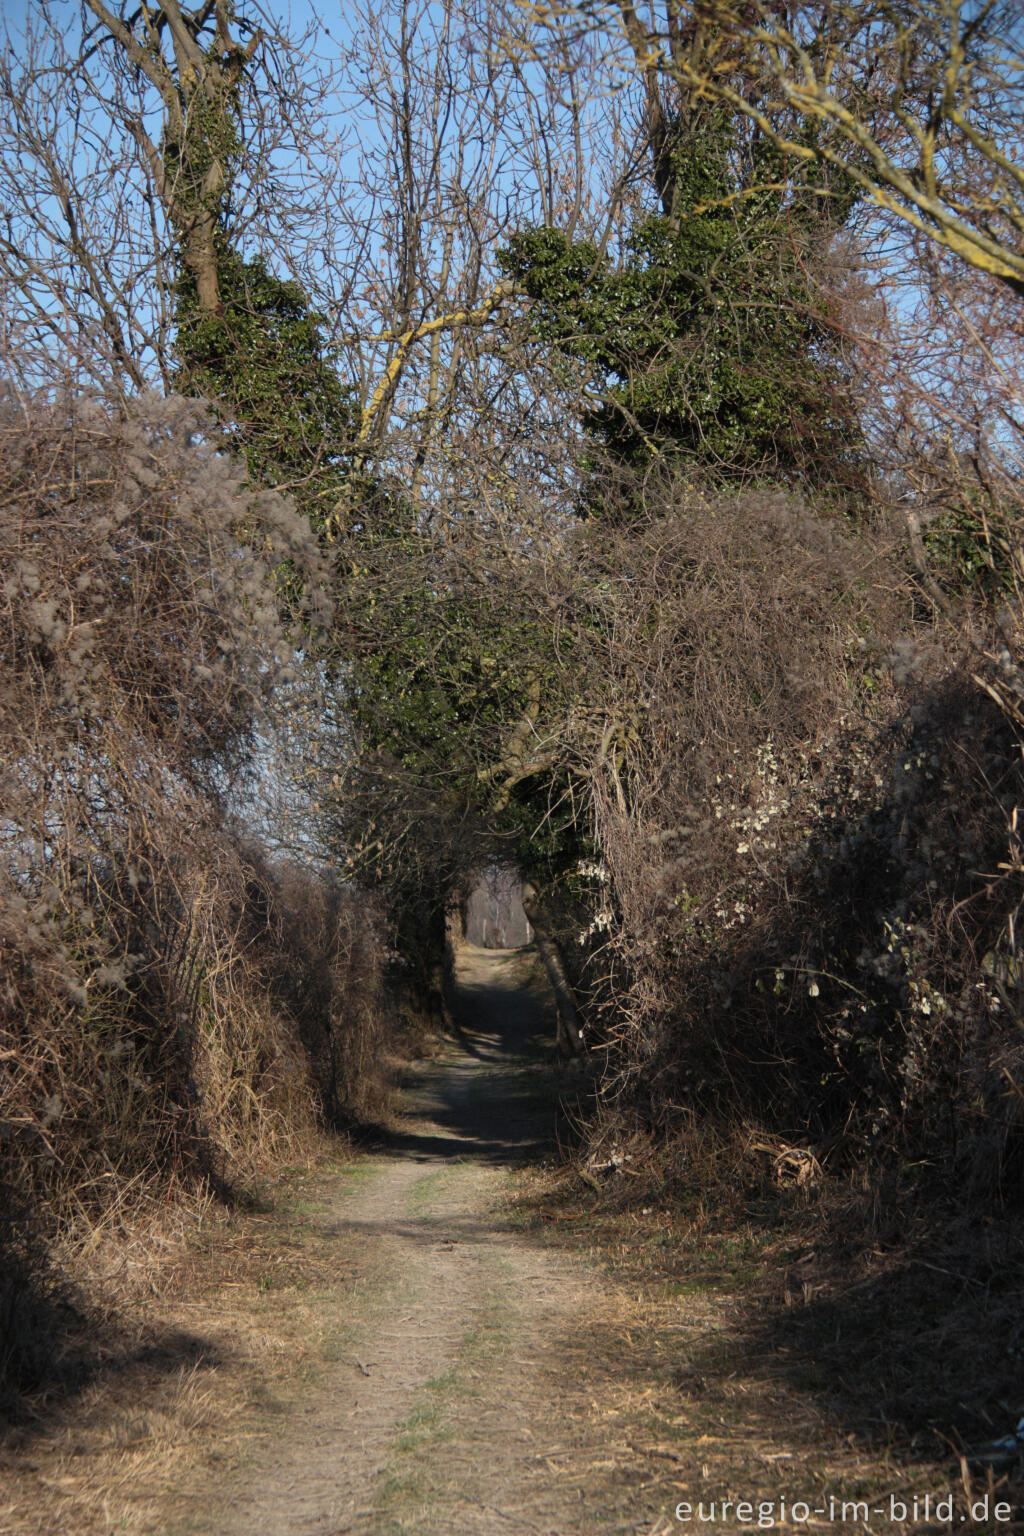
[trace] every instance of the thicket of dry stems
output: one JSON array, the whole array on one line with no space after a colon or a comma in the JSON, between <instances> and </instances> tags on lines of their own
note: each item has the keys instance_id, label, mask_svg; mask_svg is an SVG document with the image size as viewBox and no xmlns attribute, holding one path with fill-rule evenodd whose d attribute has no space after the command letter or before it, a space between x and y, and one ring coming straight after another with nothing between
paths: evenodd
<instances>
[{"instance_id":1,"label":"thicket of dry stems","mask_svg":"<svg viewBox=\"0 0 1024 1536\"><path fill-rule=\"evenodd\" d=\"M1018 943L1021 768L1020 571L1023 526L1016 482L992 469L984 532L979 479L963 477L956 513L964 547L998 546L999 610L950 589L938 614L890 524L862 525L765 495L703 497L681 479L644 489L644 516L617 538L583 532L576 547L580 580L607 595L596 607L584 692L620 724L602 757L576 735L598 860L564 885L564 932L609 1056L594 1147L660 1144L658 1182L694 1191L712 1175L698 1148L717 1136L734 1190L787 1174L778 1149L797 1148L802 1167L861 1177L916 1200L952 1199L962 1213L1000 1210L1020 1197L1024 1055Z\"/></svg>"},{"instance_id":2,"label":"thicket of dry stems","mask_svg":"<svg viewBox=\"0 0 1024 1536\"><path fill-rule=\"evenodd\" d=\"M55 1340L33 1326L48 1284L46 1253L56 1245L66 1258L173 1197L199 1209L212 1191L226 1197L258 1173L303 1156L319 1124L339 1125L379 1108L389 1014L381 989L382 951L374 908L295 860L269 859L235 817L265 699L286 681L295 660L277 582L282 567L317 593L320 559L308 525L283 498L248 492L237 467L207 444L204 412L193 401L147 399L126 417L82 397L55 402L6 399L0 422L0 565L4 573L0 651L0 976L0 1194L0 1370L13 1390L44 1380Z\"/></svg>"}]
</instances>

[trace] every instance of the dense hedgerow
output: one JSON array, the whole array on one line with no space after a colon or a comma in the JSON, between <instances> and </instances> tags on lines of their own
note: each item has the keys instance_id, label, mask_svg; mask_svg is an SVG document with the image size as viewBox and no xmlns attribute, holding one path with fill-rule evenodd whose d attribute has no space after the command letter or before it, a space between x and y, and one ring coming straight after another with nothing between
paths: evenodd
<instances>
[{"instance_id":1,"label":"dense hedgerow","mask_svg":"<svg viewBox=\"0 0 1024 1536\"><path fill-rule=\"evenodd\" d=\"M202 407L174 398L146 400L126 416L84 399L3 403L0 431L0 1187L3 1198L0 1370L23 1387L38 1376L39 1269L52 1242L71 1246L96 1227L155 1198L208 1199L301 1150L317 1125L375 1111L385 1034L379 926L373 908L307 868L271 862L236 825L231 811L251 769L262 705L297 667L292 630L317 619L320 559L309 525L282 496L248 491L238 465L206 443Z\"/></svg>"},{"instance_id":2,"label":"dense hedgerow","mask_svg":"<svg viewBox=\"0 0 1024 1536\"><path fill-rule=\"evenodd\" d=\"M917 620L911 590L881 528L857 527L776 494L703 495L679 478L644 488L644 516L622 531L581 531L574 554L578 589L589 589L587 698L618 728L587 787L596 853L562 884L563 923L594 1018L604 1019L608 1069L597 1128L621 1140L627 1123L663 1140L663 1169L687 1177L684 1141L694 1125L748 1146L802 1148L802 1168L916 1168L915 1179L957 1185L967 1199L989 1205L1014 1198L1020 1188L1024 1046L1013 922L1017 907L1015 810L1024 790L1019 740L1012 722L970 675L981 665L974 640Z\"/></svg>"}]
</instances>

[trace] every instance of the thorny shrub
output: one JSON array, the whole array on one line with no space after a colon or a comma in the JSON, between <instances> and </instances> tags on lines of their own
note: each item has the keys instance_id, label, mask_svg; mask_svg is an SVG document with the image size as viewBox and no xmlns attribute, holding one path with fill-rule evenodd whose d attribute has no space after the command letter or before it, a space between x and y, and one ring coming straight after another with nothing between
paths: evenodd
<instances>
[{"instance_id":1,"label":"thorny shrub","mask_svg":"<svg viewBox=\"0 0 1024 1536\"><path fill-rule=\"evenodd\" d=\"M383 1050L379 931L374 911L307 869L269 864L232 823L235 789L251 771L261 704L296 665L286 621L307 592L303 627L320 618L320 558L308 525L282 496L247 491L239 467L206 442L204 412L194 401L149 399L125 416L87 399L0 402L0 1140L0 1177L5 1213L0 1245L9 1257L0 1286L0 1369L15 1387L41 1381L47 1367L31 1320L49 1316L39 1269L49 1244L67 1249L153 1198L205 1199L296 1151L322 1117L337 1121L374 1110Z\"/></svg>"}]
</instances>

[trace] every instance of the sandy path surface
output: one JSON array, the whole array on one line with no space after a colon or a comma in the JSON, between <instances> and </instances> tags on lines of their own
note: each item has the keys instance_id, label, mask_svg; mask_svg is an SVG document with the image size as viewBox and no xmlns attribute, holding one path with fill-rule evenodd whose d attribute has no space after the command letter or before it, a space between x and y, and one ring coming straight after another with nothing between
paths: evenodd
<instances>
[{"instance_id":1,"label":"sandy path surface","mask_svg":"<svg viewBox=\"0 0 1024 1536\"><path fill-rule=\"evenodd\" d=\"M360 1275L335 1366L288 1424L265 1437L243 1483L229 1480L209 1528L222 1536L332 1536L416 1532L418 1536L474 1536L652 1531L667 1501L628 1472L629 1446L607 1446L593 1380L573 1368L591 1349L596 1315L616 1306L601 1276L579 1259L544 1249L520 1234L500 1212L512 1166L541 1152L553 1129L557 1076L530 979L529 957L470 949L459 960L462 1044L414 1073L406 1091L403 1125L367 1166L359 1189L339 1194L331 1213L339 1244Z\"/></svg>"}]
</instances>

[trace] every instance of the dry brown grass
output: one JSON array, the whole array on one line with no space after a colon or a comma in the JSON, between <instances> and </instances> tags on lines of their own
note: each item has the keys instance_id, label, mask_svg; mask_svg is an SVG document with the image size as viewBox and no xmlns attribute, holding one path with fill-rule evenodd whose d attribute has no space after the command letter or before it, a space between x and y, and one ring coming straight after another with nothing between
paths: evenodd
<instances>
[{"instance_id":1,"label":"dry brown grass","mask_svg":"<svg viewBox=\"0 0 1024 1536\"><path fill-rule=\"evenodd\" d=\"M601 1194L567 1170L525 1178L516 1202L519 1221L555 1247L586 1246L634 1303L618 1328L596 1319L587 1368L617 1384L615 1395L601 1394L603 1410L674 1464L678 1498L802 1498L820 1491L873 1504L951 1492L957 1523L976 1497L1010 1502L1015 1518L998 1529L1024 1530L1024 1466L1011 1455L992 1465L985 1456L991 1441L1010 1432L1020 1416L1019 1365L1005 1347L1021 1328L1020 1239L1010 1225L988 1233L986 1256L966 1229L914 1233L868 1253L851 1235L849 1216L835 1190L816 1198L796 1193L720 1204L712 1191L704 1205L695 1190L685 1206L647 1183L638 1205L628 1172L601 1171ZM894 1528L929 1529L922 1517Z\"/></svg>"},{"instance_id":2,"label":"dry brown grass","mask_svg":"<svg viewBox=\"0 0 1024 1536\"><path fill-rule=\"evenodd\" d=\"M74 1269L111 1308L101 1330L95 1314L64 1341L79 1351L76 1390L37 1394L24 1403L19 1422L7 1431L0 1449L0 1531L39 1536L74 1530L88 1536L120 1529L160 1533L194 1478L237 1468L287 1404L294 1404L320 1372L339 1314L337 1296L351 1271L317 1213L325 1181L337 1182L337 1148L321 1143L305 1170L262 1192L260 1209L244 1211L212 1206L201 1221L180 1208L135 1218L130 1234L110 1235L89 1255L73 1254Z\"/></svg>"}]
</instances>

